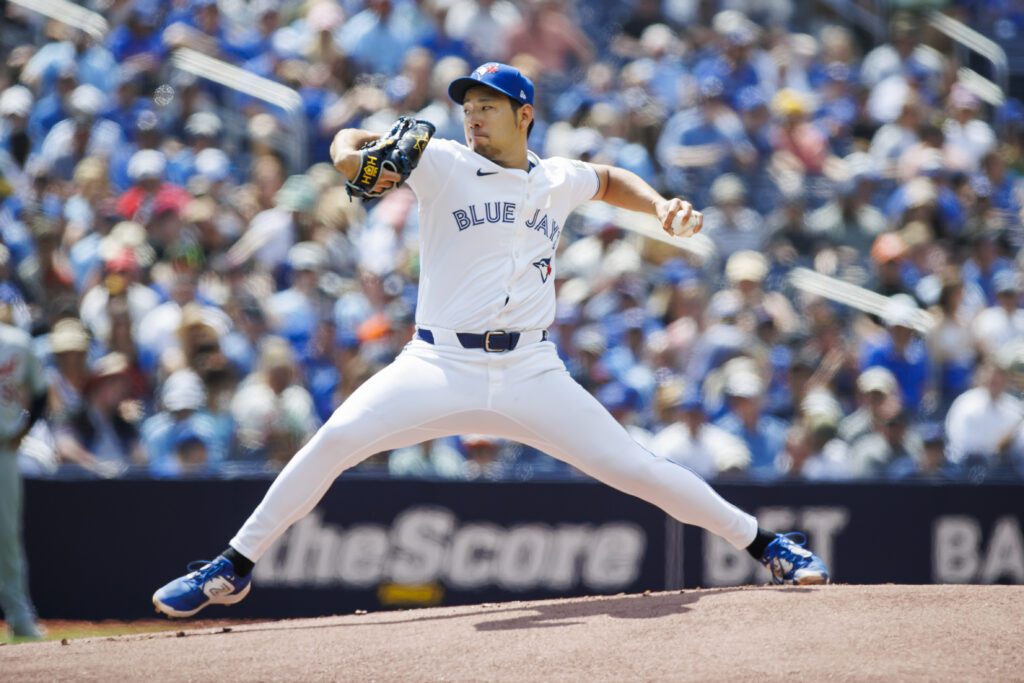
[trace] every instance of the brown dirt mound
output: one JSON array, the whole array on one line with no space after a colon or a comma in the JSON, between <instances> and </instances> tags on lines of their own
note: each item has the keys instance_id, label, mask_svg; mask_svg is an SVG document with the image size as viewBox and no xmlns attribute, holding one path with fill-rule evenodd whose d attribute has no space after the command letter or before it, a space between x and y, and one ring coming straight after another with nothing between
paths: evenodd
<instances>
[{"instance_id":1,"label":"brown dirt mound","mask_svg":"<svg viewBox=\"0 0 1024 683\"><path fill-rule=\"evenodd\" d=\"M0 647L0 679L16 681L89 680L285 680L462 681L479 680L694 681L777 680L1024 680L1024 654L1019 641L1024 629L1024 587L996 586L887 586L753 587L442 608L241 625L230 628L197 629L184 620L180 631Z\"/></svg>"}]
</instances>

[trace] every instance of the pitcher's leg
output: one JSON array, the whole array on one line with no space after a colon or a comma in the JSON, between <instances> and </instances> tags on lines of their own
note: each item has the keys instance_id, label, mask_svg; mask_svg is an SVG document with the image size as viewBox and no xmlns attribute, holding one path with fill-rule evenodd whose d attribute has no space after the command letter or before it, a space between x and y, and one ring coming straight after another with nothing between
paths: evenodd
<instances>
[{"instance_id":1,"label":"pitcher's leg","mask_svg":"<svg viewBox=\"0 0 1024 683\"><path fill-rule=\"evenodd\" d=\"M423 429L438 420L459 412L470 399L468 388L451 387L452 378L420 358L404 355L375 375L350 396L302 449L293 458L274 481L263 500L229 544L251 562L257 561L289 526L310 512L342 472L376 453L410 445L436 437L438 432Z\"/></svg>"},{"instance_id":2,"label":"pitcher's leg","mask_svg":"<svg viewBox=\"0 0 1024 683\"><path fill-rule=\"evenodd\" d=\"M693 471L651 453L632 440L622 426L606 411L602 405L564 372L553 370L531 378L528 397L520 396L503 404L503 412L518 424L521 436L513 436L570 464L587 474L615 488L653 503L681 522L702 527L724 538L737 548L746 548L757 535L757 523L754 517L727 502Z\"/></svg>"}]
</instances>

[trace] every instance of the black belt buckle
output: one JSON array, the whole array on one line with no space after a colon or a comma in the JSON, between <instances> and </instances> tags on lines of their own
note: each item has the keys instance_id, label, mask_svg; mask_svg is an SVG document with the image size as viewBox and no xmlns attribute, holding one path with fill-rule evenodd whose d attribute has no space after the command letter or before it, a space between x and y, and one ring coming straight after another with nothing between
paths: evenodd
<instances>
[{"instance_id":1,"label":"black belt buckle","mask_svg":"<svg viewBox=\"0 0 1024 683\"><path fill-rule=\"evenodd\" d=\"M491 353L507 351L511 349L511 341L510 334L504 330L486 331L483 336L483 347L485 351ZM492 345L492 342L496 337L499 341Z\"/></svg>"}]
</instances>

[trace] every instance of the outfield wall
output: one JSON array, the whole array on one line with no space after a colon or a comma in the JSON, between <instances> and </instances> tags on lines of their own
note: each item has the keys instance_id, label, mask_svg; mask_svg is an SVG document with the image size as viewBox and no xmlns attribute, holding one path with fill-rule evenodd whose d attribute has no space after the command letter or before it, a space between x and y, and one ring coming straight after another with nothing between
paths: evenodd
<instances>
[{"instance_id":1,"label":"outfield wall","mask_svg":"<svg viewBox=\"0 0 1024 683\"><path fill-rule=\"evenodd\" d=\"M252 597L229 611L233 617L297 617L438 604L458 604L767 582L767 573L742 552L693 527L683 527L644 502L587 481L507 483L440 482L346 477L335 484L315 512L292 528L259 564ZM152 615L150 595L157 586L183 572L187 561L215 556L261 498L270 480L261 479L191 480L26 481L25 527L32 595L42 618L131 619ZM764 527L804 530L841 583L1024 583L1024 485L856 484L717 485L727 499L757 514ZM218 607L210 615L230 613Z\"/></svg>"}]
</instances>

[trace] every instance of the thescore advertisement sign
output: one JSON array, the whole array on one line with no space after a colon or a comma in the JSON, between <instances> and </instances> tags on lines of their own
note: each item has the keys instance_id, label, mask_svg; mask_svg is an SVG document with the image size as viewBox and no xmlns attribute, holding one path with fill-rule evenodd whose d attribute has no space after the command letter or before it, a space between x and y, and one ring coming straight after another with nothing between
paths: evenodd
<instances>
[{"instance_id":1,"label":"thescore advertisement sign","mask_svg":"<svg viewBox=\"0 0 1024 683\"><path fill-rule=\"evenodd\" d=\"M257 565L252 596L229 611L235 618L312 616L401 607L492 602L702 586L708 587L767 582L767 573L744 552L698 529L681 525L646 503L591 482L466 483L341 478L313 512L290 529ZM155 588L182 572L187 561L215 556L262 497L269 479L227 480L27 481L25 523L31 590L43 618L140 618L153 614L149 596ZM802 531L842 583L1024 583L1024 485L723 485L718 487L725 497L757 515L762 527ZM228 611L212 607L210 616Z\"/></svg>"}]
</instances>

